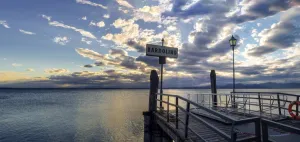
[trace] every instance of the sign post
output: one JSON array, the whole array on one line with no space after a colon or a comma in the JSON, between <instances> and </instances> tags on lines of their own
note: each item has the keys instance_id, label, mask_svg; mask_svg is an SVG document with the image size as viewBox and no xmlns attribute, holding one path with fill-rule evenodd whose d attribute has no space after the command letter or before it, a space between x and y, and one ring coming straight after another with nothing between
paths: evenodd
<instances>
[{"instance_id":1,"label":"sign post","mask_svg":"<svg viewBox=\"0 0 300 142\"><path fill-rule=\"evenodd\" d=\"M161 74L160 79L161 77L160 89L160 93L162 94L163 92L163 64L166 64L166 57L174 58L178 58L178 48L166 47L164 47L164 39L162 39L162 46L155 45L149 44L146 45L146 55L149 56L155 56L159 57L159 64L161 64ZM160 102L160 108L162 108L162 102ZM161 95L160 96L160 100L162 100L162 95Z\"/></svg>"}]
</instances>

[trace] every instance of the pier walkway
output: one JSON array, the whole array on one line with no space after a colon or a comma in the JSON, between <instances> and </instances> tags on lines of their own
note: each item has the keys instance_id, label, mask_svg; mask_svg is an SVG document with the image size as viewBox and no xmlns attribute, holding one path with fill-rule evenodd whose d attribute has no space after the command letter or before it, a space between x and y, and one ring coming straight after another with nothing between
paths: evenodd
<instances>
[{"instance_id":1,"label":"pier walkway","mask_svg":"<svg viewBox=\"0 0 300 142\"><path fill-rule=\"evenodd\" d=\"M179 95L163 94L157 93L158 83L158 78L157 73L153 71L151 74L150 80L149 111L144 113L145 121L145 141L185 141L198 142L241 141L255 141L260 142L275 141L298 142L300 138L300 120L295 120L289 116L288 109L289 104L293 101L299 101L300 96L291 94L268 92L236 92L228 94L219 94L215 93L207 94L190 94L184 97ZM295 105L292 110L298 117L299 114L298 105Z\"/></svg>"}]
</instances>

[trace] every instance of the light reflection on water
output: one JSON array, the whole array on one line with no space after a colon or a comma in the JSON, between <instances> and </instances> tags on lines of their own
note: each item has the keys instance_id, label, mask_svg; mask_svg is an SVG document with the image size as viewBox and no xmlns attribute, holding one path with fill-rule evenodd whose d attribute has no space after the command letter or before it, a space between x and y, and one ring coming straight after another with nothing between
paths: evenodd
<instances>
[{"instance_id":1,"label":"light reflection on water","mask_svg":"<svg viewBox=\"0 0 300 142\"><path fill-rule=\"evenodd\" d=\"M148 110L148 89L134 90L103 90L99 89L83 90L55 90L0 90L0 141L103 141L107 142L112 141L143 141L143 117L142 112ZM181 95L187 98L187 94L209 93L210 89L188 89L184 90L178 89L166 89L163 93ZM289 90L249 90L252 91L278 91L296 94L300 92L300 89ZM231 89L219 89L218 93L229 93Z\"/></svg>"}]
</instances>

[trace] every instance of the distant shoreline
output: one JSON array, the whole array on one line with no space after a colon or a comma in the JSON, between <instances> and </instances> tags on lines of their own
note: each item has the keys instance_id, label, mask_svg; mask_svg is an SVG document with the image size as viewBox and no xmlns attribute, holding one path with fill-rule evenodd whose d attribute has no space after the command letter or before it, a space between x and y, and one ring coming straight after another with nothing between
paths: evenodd
<instances>
[{"instance_id":1,"label":"distant shoreline","mask_svg":"<svg viewBox=\"0 0 300 142\"><path fill-rule=\"evenodd\" d=\"M122 90L138 89L142 90L145 89L150 89L148 88L0 88L0 90L59 90L57 89L64 90L68 90L72 89L77 90L82 90L87 89L94 90L92 89L96 90L98 89L101 90L120 90L124 89ZM300 88L236 88L237 90L240 89L300 89ZM209 88L162 88L165 89L211 89ZM231 88L216 88L219 89L233 89Z\"/></svg>"}]
</instances>

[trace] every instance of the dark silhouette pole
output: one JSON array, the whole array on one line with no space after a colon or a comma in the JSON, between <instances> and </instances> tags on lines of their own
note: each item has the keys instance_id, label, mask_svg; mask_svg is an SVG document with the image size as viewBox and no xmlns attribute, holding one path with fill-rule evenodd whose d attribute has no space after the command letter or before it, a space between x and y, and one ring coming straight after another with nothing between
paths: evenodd
<instances>
[{"instance_id":1,"label":"dark silhouette pole","mask_svg":"<svg viewBox=\"0 0 300 142\"><path fill-rule=\"evenodd\" d=\"M211 89L212 97L213 107L217 107L217 92L216 79L216 75L215 70L211 70L210 76L211 84Z\"/></svg>"}]
</instances>

